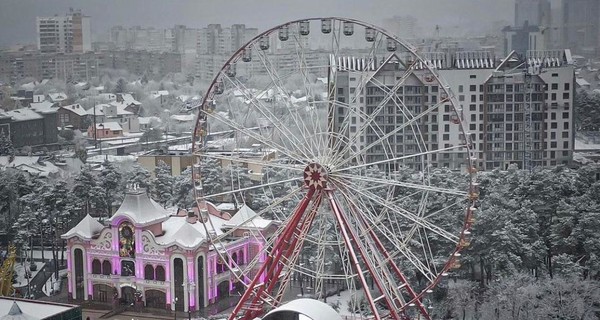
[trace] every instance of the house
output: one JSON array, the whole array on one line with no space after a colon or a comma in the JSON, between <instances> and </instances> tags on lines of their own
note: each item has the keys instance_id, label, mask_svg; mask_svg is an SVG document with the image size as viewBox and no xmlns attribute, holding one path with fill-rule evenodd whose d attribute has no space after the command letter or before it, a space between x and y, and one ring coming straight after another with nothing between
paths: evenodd
<instances>
[{"instance_id":1,"label":"house","mask_svg":"<svg viewBox=\"0 0 600 320\"><path fill-rule=\"evenodd\" d=\"M88 132L88 137L101 139L104 138L111 138L123 136L123 130L119 123L115 122L105 122L101 123L97 123L95 127L95 133L93 125L89 127Z\"/></svg>"},{"instance_id":2,"label":"house","mask_svg":"<svg viewBox=\"0 0 600 320\"><path fill-rule=\"evenodd\" d=\"M220 301L243 290L244 286L233 272L238 268L246 268L259 253L265 242L277 228L277 222L264 219L244 205L233 215L218 210L214 204L204 201L188 211L167 210L150 198L145 190L132 186L126 192L123 202L105 225L88 215L61 237L67 241L68 298L80 302L92 300L96 303L111 305L119 300L129 304L137 303L141 306L182 311L194 311L210 305L218 306ZM216 247L211 241L211 237L222 235L228 229L235 230ZM214 230L207 232L204 225L214 226ZM247 277L241 281L250 282Z\"/></svg>"},{"instance_id":3,"label":"house","mask_svg":"<svg viewBox=\"0 0 600 320\"><path fill-rule=\"evenodd\" d=\"M109 122L118 122L125 132L139 132L139 121L137 116L132 112L125 110L126 106L121 103L112 103L108 104L99 104L87 111L87 113L90 118L92 123Z\"/></svg>"},{"instance_id":4,"label":"house","mask_svg":"<svg viewBox=\"0 0 600 320\"><path fill-rule=\"evenodd\" d=\"M0 156L0 170L5 170L8 168L29 173L32 176L36 176L48 178L55 178L61 176L61 170L51 162L39 156L14 156L11 162L10 156Z\"/></svg>"},{"instance_id":5,"label":"house","mask_svg":"<svg viewBox=\"0 0 600 320\"><path fill-rule=\"evenodd\" d=\"M89 126L89 116L87 111L79 104L72 104L58 108L57 112L58 126L61 127L83 130L86 130Z\"/></svg>"},{"instance_id":6,"label":"house","mask_svg":"<svg viewBox=\"0 0 600 320\"><path fill-rule=\"evenodd\" d=\"M153 123L158 124L162 123L161 122L161 119L157 117L153 116L149 117L140 117L138 118L140 131L145 131L152 127Z\"/></svg>"},{"instance_id":7,"label":"house","mask_svg":"<svg viewBox=\"0 0 600 320\"><path fill-rule=\"evenodd\" d=\"M61 93L51 93L47 95L50 102L58 103L60 105L66 105L64 104L68 103L68 96L63 92L59 92Z\"/></svg>"},{"instance_id":8,"label":"house","mask_svg":"<svg viewBox=\"0 0 600 320\"><path fill-rule=\"evenodd\" d=\"M56 116L56 111L51 109L45 109L41 111L36 111L30 108L23 108L0 113L0 129L10 132L10 138L12 143L15 148L20 148L26 146L38 147L49 146L54 146L58 140L58 132Z\"/></svg>"},{"instance_id":9,"label":"house","mask_svg":"<svg viewBox=\"0 0 600 320\"><path fill-rule=\"evenodd\" d=\"M133 113L134 114L139 116L141 113L141 104L139 101L135 100L131 94L127 93L120 93L116 95L116 101L111 104L120 104L125 105L125 110Z\"/></svg>"}]
</instances>

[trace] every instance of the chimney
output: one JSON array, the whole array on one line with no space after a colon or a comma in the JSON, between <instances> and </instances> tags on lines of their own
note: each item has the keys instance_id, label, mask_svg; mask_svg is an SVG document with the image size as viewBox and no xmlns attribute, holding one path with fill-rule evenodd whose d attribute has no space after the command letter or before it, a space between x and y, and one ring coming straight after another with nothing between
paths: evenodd
<instances>
[{"instance_id":1,"label":"chimney","mask_svg":"<svg viewBox=\"0 0 600 320\"><path fill-rule=\"evenodd\" d=\"M191 224L193 224L197 222L198 220L193 210L189 210L188 212L187 210L187 216L186 221Z\"/></svg>"}]
</instances>

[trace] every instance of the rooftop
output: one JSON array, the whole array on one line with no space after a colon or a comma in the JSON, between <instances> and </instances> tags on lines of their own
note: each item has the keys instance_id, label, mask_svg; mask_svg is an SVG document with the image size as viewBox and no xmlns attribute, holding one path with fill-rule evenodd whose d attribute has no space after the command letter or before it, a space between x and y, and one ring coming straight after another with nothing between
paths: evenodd
<instances>
[{"instance_id":1,"label":"rooftop","mask_svg":"<svg viewBox=\"0 0 600 320\"><path fill-rule=\"evenodd\" d=\"M6 115L10 116L13 120L14 121L18 122L19 121L27 121L34 120L43 119L43 116L40 114L31 109L27 108L20 108L22 109L18 109L5 112Z\"/></svg>"}]
</instances>

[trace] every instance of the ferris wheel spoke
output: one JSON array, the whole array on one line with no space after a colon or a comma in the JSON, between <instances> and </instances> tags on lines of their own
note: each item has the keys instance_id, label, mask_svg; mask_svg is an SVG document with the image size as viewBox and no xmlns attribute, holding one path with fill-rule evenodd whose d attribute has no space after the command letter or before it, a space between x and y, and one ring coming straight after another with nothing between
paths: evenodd
<instances>
[{"instance_id":1,"label":"ferris wheel spoke","mask_svg":"<svg viewBox=\"0 0 600 320\"><path fill-rule=\"evenodd\" d=\"M432 150L419 153L410 154L398 157L372 162L354 166L349 167L337 168L333 169L332 174L337 174L341 172L346 171L374 166L381 164L384 164L392 162L396 162L407 159L424 156L426 155L440 153L445 151L449 151L466 147L466 145L458 145L434 150Z\"/></svg>"},{"instance_id":2,"label":"ferris wheel spoke","mask_svg":"<svg viewBox=\"0 0 600 320\"><path fill-rule=\"evenodd\" d=\"M426 228L449 241L455 244L458 243L459 237L433 224L429 221L411 212L406 209L394 204L390 201L383 199L379 196L367 191L363 191L356 188L352 188L353 192L358 195L364 197L377 204L387 208L393 212L414 223L421 227Z\"/></svg>"},{"instance_id":3,"label":"ferris wheel spoke","mask_svg":"<svg viewBox=\"0 0 600 320\"><path fill-rule=\"evenodd\" d=\"M214 194L206 195L201 196L206 199L220 197L227 195L230 195L246 191L263 188L270 186L286 183L297 181L301 181L303 179L300 177L297 177L289 179L275 182L267 183L255 186L246 187L224 192Z\"/></svg>"},{"instance_id":4,"label":"ferris wheel spoke","mask_svg":"<svg viewBox=\"0 0 600 320\"><path fill-rule=\"evenodd\" d=\"M228 119L224 116L209 112L203 111L209 118L214 119L218 121L227 125L234 130L240 133L242 133L246 136L254 139L264 145L272 149L274 149L286 156L301 163L302 163L305 158L286 148L280 145L256 132L252 129L259 129L262 127L254 128L247 128L232 120Z\"/></svg>"},{"instance_id":5,"label":"ferris wheel spoke","mask_svg":"<svg viewBox=\"0 0 600 320\"><path fill-rule=\"evenodd\" d=\"M405 82L413 72L418 64L416 59L409 67L399 81L398 80L390 91L395 94L389 94L384 97L371 114L369 114L366 120L360 127L356 132L363 132L375 121L376 117L383 109L392 98L394 96L398 97L395 93L403 86ZM351 147L357 143L358 135L354 135L352 139L348 143L338 154L340 156L345 154L349 152Z\"/></svg>"},{"instance_id":6,"label":"ferris wheel spoke","mask_svg":"<svg viewBox=\"0 0 600 320\"><path fill-rule=\"evenodd\" d=\"M314 93L310 81L308 73L309 67L306 58L306 51L311 48L305 48L299 40L298 36L296 34L294 37L295 42L296 54L298 58L299 70L302 77L303 83L306 90L307 110L310 116L311 124L318 126L313 131L322 132L325 128L320 127L324 119L320 119L318 115L314 115L318 110L315 104ZM319 161L323 161L325 151L327 150L327 146L326 135L315 135L314 137L316 141L315 146L319 160ZM312 100L312 106L310 105Z\"/></svg>"},{"instance_id":7,"label":"ferris wheel spoke","mask_svg":"<svg viewBox=\"0 0 600 320\"><path fill-rule=\"evenodd\" d=\"M310 131L307 127L302 117L297 114L295 106L291 102L291 96L287 93L281 80L266 53L260 50L258 55L278 93L286 98L282 100L286 105L288 111L289 119L292 119L294 127L298 129L299 133L296 135L293 134L297 144L297 148L302 149L302 153L309 159L314 157L316 149L315 142L310 140L311 135Z\"/></svg>"},{"instance_id":8,"label":"ferris wheel spoke","mask_svg":"<svg viewBox=\"0 0 600 320\"><path fill-rule=\"evenodd\" d=\"M357 101L362 95L370 77L367 76L362 73L359 73L360 77L359 83L356 89L354 94L351 98L349 102L349 110L359 114L360 108L354 105ZM373 65L375 59L376 49L379 48L384 38L382 34L377 34L376 39L373 43L370 49L367 62L364 67L368 70L373 66L373 70L375 69ZM352 112L347 112L342 122L344 124L341 129L339 133L340 136L346 136L349 132L350 128ZM341 149L341 144L343 140L336 140L335 144L331 150L337 150ZM334 69L338 67L334 65Z\"/></svg>"},{"instance_id":9,"label":"ferris wheel spoke","mask_svg":"<svg viewBox=\"0 0 600 320\"><path fill-rule=\"evenodd\" d=\"M362 197L358 197L345 188L341 189L347 201L354 203L359 210L358 216L359 215L369 223L365 227L365 232L372 230L377 232L377 234L385 238L392 247L398 251L392 252L392 256L386 260L396 257L398 253L402 254L406 260L410 262L422 275L432 282L435 276L431 271L411 250L407 245L406 239L402 239L402 231L391 227L390 221L394 220L383 221L383 219L377 217L374 210L369 208L373 206L372 204L366 204Z\"/></svg>"},{"instance_id":10,"label":"ferris wheel spoke","mask_svg":"<svg viewBox=\"0 0 600 320\"><path fill-rule=\"evenodd\" d=\"M388 133L386 133L370 144L354 153L349 156L343 158L343 161L337 164L338 166L342 166L349 162L356 157L359 152L363 153L382 143L387 139L401 132L409 126L413 126L414 124L425 116L432 112L436 111L439 107L443 105L449 101L448 99L442 99L442 100L429 108L414 116L410 118L408 118L405 113L405 117L407 120ZM396 106L402 110L403 110L407 107L403 103L401 108L396 102ZM416 134L415 134L417 136L421 136Z\"/></svg>"},{"instance_id":11,"label":"ferris wheel spoke","mask_svg":"<svg viewBox=\"0 0 600 320\"><path fill-rule=\"evenodd\" d=\"M297 152L301 153L305 158L307 155L301 146L303 146L303 141L297 139L297 136L292 133L289 129L276 115L255 96L250 95L250 90L236 78L228 77L224 74L223 78L226 78L245 98L258 112L261 115L267 119L278 131L285 138L292 142L292 146L294 146ZM261 94L269 91L269 86L264 91L258 92Z\"/></svg>"}]
</instances>

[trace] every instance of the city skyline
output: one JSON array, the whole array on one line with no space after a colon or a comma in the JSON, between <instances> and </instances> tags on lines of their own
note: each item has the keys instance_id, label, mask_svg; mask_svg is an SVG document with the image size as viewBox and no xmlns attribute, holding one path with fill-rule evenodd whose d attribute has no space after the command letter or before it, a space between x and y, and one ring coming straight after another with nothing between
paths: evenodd
<instances>
[{"instance_id":1,"label":"city skyline","mask_svg":"<svg viewBox=\"0 0 600 320\"><path fill-rule=\"evenodd\" d=\"M81 2L70 0L61 0L45 1L27 0L23 1L5 1L0 4L0 46L35 43L35 17L40 16L64 15L71 8L91 17L92 22L92 34L96 36L106 34L114 25L132 26L136 25L161 28L171 27L178 24L198 29L212 23L218 23L226 25L241 23L263 30L271 26L291 20L314 16L338 16L356 18L381 26L384 19L394 16L412 15L416 18L423 33L433 33L435 24L442 26L442 32L464 32L481 30L486 24L501 20L512 21L514 14L514 4L512 0L495 1L491 0L421 1L416 5L408 0L394 1L378 0L370 2L334 0L324 3L312 0L282 2L270 0L258 1L251 3L239 0L232 0L225 3L210 3L206 1L179 0L166 4L156 0L146 1L135 0L125 2L113 0ZM106 8L116 8L109 12ZM143 11L135 10L141 7ZM473 26L469 31L467 26ZM475 9L478 13L472 14Z\"/></svg>"}]
</instances>

